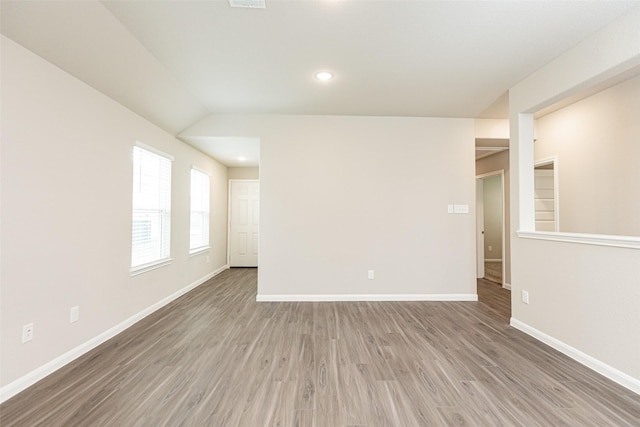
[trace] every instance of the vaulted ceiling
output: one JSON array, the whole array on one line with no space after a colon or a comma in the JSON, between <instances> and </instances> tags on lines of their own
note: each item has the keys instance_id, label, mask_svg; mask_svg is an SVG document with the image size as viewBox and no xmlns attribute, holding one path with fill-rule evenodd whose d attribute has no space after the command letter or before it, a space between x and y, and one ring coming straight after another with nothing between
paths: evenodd
<instances>
[{"instance_id":1,"label":"vaulted ceiling","mask_svg":"<svg viewBox=\"0 0 640 427\"><path fill-rule=\"evenodd\" d=\"M300 114L506 118L507 114L506 91L517 82L624 13L640 5L638 1L383 1L320 0L308 1L286 1L268 0L266 9L231 8L228 1L2 1L2 33L176 136L207 114ZM315 71L330 70L336 77L327 83L314 80Z\"/></svg>"}]
</instances>

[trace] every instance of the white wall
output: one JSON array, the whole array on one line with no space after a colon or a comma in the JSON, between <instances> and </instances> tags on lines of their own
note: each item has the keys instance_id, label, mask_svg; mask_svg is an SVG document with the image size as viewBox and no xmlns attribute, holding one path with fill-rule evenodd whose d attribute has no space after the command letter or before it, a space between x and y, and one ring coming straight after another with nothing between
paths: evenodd
<instances>
[{"instance_id":1,"label":"white wall","mask_svg":"<svg viewBox=\"0 0 640 427\"><path fill-rule=\"evenodd\" d=\"M260 298L308 298L315 295L365 298L372 295L439 296L447 298L475 297L474 122L467 119L289 116L211 116L186 131L183 136L214 135L261 136L261 220L260 263L258 289ZM447 215L447 204L469 204L470 214ZM368 269L375 269L375 280L367 280Z\"/></svg>"},{"instance_id":2,"label":"white wall","mask_svg":"<svg viewBox=\"0 0 640 427\"><path fill-rule=\"evenodd\" d=\"M559 190L560 231L617 235L640 236L640 76L628 80L543 117L537 121L535 151L536 160L556 156Z\"/></svg>"},{"instance_id":3,"label":"white wall","mask_svg":"<svg viewBox=\"0 0 640 427\"><path fill-rule=\"evenodd\" d=\"M187 287L207 277L226 264L227 172L225 167L197 151L66 73L3 36L2 41L2 145L1 330L2 352L0 371L3 396L24 386L48 369L65 353L74 350ZM130 277L132 178L131 149L136 139L174 156L172 187L172 264L134 277ZM189 258L189 172L192 164L210 173L212 185L211 252ZM21 344L22 325L31 322L35 324L34 341ZM80 321L69 324L69 309L80 305Z\"/></svg>"},{"instance_id":4,"label":"white wall","mask_svg":"<svg viewBox=\"0 0 640 427\"><path fill-rule=\"evenodd\" d=\"M228 168L228 179L259 179L259 167L235 167L233 168Z\"/></svg>"},{"instance_id":5,"label":"white wall","mask_svg":"<svg viewBox=\"0 0 640 427\"><path fill-rule=\"evenodd\" d=\"M475 137L478 139L508 139L510 134L509 125L509 120L505 119L474 119Z\"/></svg>"},{"instance_id":6,"label":"white wall","mask_svg":"<svg viewBox=\"0 0 640 427\"><path fill-rule=\"evenodd\" d=\"M538 239L518 237L512 240L512 324L544 340L628 387L640 393L640 291L640 249L602 246L539 239L535 233L519 233L523 236L532 235ZM548 64L510 90L511 168L511 224L513 230L533 231L533 120L532 113L557 101L640 65L640 7L632 11ZM520 299L522 289L530 293L530 304L523 304Z\"/></svg>"}]
</instances>

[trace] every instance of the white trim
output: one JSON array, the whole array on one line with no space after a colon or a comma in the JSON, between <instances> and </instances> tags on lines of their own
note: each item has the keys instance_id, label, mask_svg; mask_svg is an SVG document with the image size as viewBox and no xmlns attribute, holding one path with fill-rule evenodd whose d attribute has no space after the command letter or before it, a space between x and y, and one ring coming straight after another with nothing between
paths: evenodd
<instances>
[{"instance_id":1,"label":"white trim","mask_svg":"<svg viewBox=\"0 0 640 427\"><path fill-rule=\"evenodd\" d=\"M478 294L334 294L312 295L301 295L287 294L283 295L267 294L258 294L256 298L257 302L338 302L361 301L478 301Z\"/></svg>"},{"instance_id":2,"label":"white trim","mask_svg":"<svg viewBox=\"0 0 640 427\"><path fill-rule=\"evenodd\" d=\"M481 174L480 175L476 175L476 179L482 179L490 177L504 174L504 169L501 169L497 170Z\"/></svg>"},{"instance_id":3,"label":"white trim","mask_svg":"<svg viewBox=\"0 0 640 427\"><path fill-rule=\"evenodd\" d=\"M158 155L166 158L173 162L175 160L174 156L173 156L162 151L154 147L141 142L137 140L135 140L133 145L134 145Z\"/></svg>"},{"instance_id":4,"label":"white trim","mask_svg":"<svg viewBox=\"0 0 640 427\"><path fill-rule=\"evenodd\" d=\"M497 146L488 146L484 147L476 146L475 149L477 151L493 151L500 152L504 151L509 150L509 147Z\"/></svg>"},{"instance_id":5,"label":"white trim","mask_svg":"<svg viewBox=\"0 0 640 427\"><path fill-rule=\"evenodd\" d=\"M506 289L511 290L511 284L506 282L503 283L503 288Z\"/></svg>"},{"instance_id":6,"label":"white trim","mask_svg":"<svg viewBox=\"0 0 640 427\"><path fill-rule=\"evenodd\" d=\"M511 138L517 137L516 150L510 151L517 156L515 159L510 159L511 167L518 172L511 181L512 185L515 181L517 200L512 201L512 205L516 202L518 209L518 217L511 220L512 224L520 224L512 228L511 232L516 228L535 230L535 195L534 190L535 186L534 175L534 137L535 132L534 125L534 118L532 113L527 113L519 112L517 115L517 135L511 135ZM513 220L517 218L517 222Z\"/></svg>"},{"instance_id":7,"label":"white trim","mask_svg":"<svg viewBox=\"0 0 640 427\"><path fill-rule=\"evenodd\" d=\"M104 332L37 368L29 373L6 385L0 389L0 404L12 397L49 375L120 333L149 315L217 275L229 268L227 264L201 278L132 316Z\"/></svg>"},{"instance_id":8,"label":"white trim","mask_svg":"<svg viewBox=\"0 0 640 427\"><path fill-rule=\"evenodd\" d=\"M640 395L640 379L637 379L601 361L572 347L565 343L542 332L512 317L509 322L511 326L531 336L557 350L600 374L634 392Z\"/></svg>"},{"instance_id":9,"label":"white trim","mask_svg":"<svg viewBox=\"0 0 640 427\"><path fill-rule=\"evenodd\" d=\"M476 178L475 193L475 205L476 209L475 224L475 236L476 264L476 277L479 279L485 276L484 260L485 252L484 248L485 244L484 233L484 178Z\"/></svg>"},{"instance_id":10,"label":"white trim","mask_svg":"<svg viewBox=\"0 0 640 427\"><path fill-rule=\"evenodd\" d=\"M196 248L192 250L190 250L189 255L189 257L191 257L206 253L210 251L211 247L207 245L202 247Z\"/></svg>"},{"instance_id":11,"label":"white trim","mask_svg":"<svg viewBox=\"0 0 640 427\"><path fill-rule=\"evenodd\" d=\"M156 269L172 264L173 258L163 258L165 259L158 260L148 263L137 266L130 269L130 276L134 276Z\"/></svg>"},{"instance_id":12,"label":"white trim","mask_svg":"<svg viewBox=\"0 0 640 427\"><path fill-rule=\"evenodd\" d=\"M544 232L526 231L518 230L516 233L518 237L523 238L530 239L554 241L583 244L615 247L636 249L640 249L640 237L591 234L555 232Z\"/></svg>"}]
</instances>

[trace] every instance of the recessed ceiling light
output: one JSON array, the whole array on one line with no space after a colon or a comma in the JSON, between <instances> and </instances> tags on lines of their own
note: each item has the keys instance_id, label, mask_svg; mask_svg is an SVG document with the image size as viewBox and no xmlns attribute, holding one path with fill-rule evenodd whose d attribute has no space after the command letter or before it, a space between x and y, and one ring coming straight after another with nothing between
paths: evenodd
<instances>
[{"instance_id":1,"label":"recessed ceiling light","mask_svg":"<svg viewBox=\"0 0 640 427\"><path fill-rule=\"evenodd\" d=\"M332 73L327 71L320 71L315 74L315 78L321 81L326 81L330 80L334 77Z\"/></svg>"},{"instance_id":2,"label":"recessed ceiling light","mask_svg":"<svg viewBox=\"0 0 640 427\"><path fill-rule=\"evenodd\" d=\"M238 157L238 160L242 162L246 161L246 158L244 157Z\"/></svg>"}]
</instances>

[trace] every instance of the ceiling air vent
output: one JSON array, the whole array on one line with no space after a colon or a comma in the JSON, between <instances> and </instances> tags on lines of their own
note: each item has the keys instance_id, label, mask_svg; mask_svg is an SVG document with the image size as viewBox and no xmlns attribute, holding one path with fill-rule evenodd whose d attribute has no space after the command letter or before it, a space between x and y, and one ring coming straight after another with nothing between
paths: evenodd
<instances>
[{"instance_id":1,"label":"ceiling air vent","mask_svg":"<svg viewBox=\"0 0 640 427\"><path fill-rule=\"evenodd\" d=\"M229 0L231 7L242 8L266 9L266 0Z\"/></svg>"}]
</instances>

